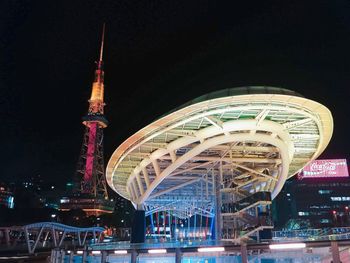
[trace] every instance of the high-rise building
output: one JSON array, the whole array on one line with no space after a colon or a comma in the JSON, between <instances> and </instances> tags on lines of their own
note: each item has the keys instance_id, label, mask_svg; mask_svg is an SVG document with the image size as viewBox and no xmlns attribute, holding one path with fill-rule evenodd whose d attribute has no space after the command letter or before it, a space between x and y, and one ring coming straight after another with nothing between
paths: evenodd
<instances>
[{"instance_id":1,"label":"high-rise building","mask_svg":"<svg viewBox=\"0 0 350 263\"><path fill-rule=\"evenodd\" d=\"M111 213L114 207L113 202L109 200L108 196L107 187L104 175L103 140L103 129L107 127L108 122L104 115L104 81L103 58L104 36L105 28L103 27L100 55L95 72L95 77L92 86L91 96L89 100L89 106L87 114L83 118L83 123L86 127L83 139L83 143L76 171L76 178L73 192L73 196L61 198L60 210L81 209L85 211L88 215L98 215L104 213Z\"/></svg>"},{"instance_id":2,"label":"high-rise building","mask_svg":"<svg viewBox=\"0 0 350 263\"><path fill-rule=\"evenodd\" d=\"M333 159L331 160L317 160L306 166L298 176L291 181L287 181L278 197L274 201L274 218L275 224L279 229L286 228L296 229L309 228L322 228L327 227L350 226L350 195L349 191L350 187L350 179L348 173L346 159Z\"/></svg>"}]
</instances>

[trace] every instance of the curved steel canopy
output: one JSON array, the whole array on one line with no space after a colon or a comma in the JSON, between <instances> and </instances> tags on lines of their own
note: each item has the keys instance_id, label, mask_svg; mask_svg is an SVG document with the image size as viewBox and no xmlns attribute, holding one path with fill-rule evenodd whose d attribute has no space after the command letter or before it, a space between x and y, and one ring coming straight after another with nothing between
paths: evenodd
<instances>
[{"instance_id":1,"label":"curved steel canopy","mask_svg":"<svg viewBox=\"0 0 350 263\"><path fill-rule=\"evenodd\" d=\"M116 149L109 161L106 173L107 181L110 187L122 196L130 200L136 205L144 205L148 211L152 212L158 209L168 209L176 212L179 217L186 217L198 213L209 216L215 197L215 177L221 177L221 191L233 191L237 194L252 193L263 191L270 191L273 198L279 193L286 179L294 175L310 161L318 157L329 143L333 130L333 122L331 113L326 107L314 101L301 97L301 95L289 90L271 87L244 87L214 92L200 97L148 125L130 137Z\"/></svg>"}]
</instances>

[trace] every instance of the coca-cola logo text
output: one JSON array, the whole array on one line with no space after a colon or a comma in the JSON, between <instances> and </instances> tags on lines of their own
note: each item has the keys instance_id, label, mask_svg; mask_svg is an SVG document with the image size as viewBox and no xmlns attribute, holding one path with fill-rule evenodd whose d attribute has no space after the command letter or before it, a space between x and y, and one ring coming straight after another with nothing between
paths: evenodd
<instances>
[{"instance_id":1,"label":"coca-cola logo text","mask_svg":"<svg viewBox=\"0 0 350 263\"><path fill-rule=\"evenodd\" d=\"M312 171L332 171L336 170L336 166L340 164L333 162L329 162L319 163L315 162L311 164L310 169Z\"/></svg>"}]
</instances>

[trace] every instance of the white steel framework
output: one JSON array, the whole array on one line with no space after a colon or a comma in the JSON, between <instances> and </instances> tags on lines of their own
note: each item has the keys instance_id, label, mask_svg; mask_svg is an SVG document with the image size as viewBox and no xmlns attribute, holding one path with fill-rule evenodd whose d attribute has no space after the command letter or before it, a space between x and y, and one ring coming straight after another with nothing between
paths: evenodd
<instances>
[{"instance_id":1,"label":"white steel framework","mask_svg":"<svg viewBox=\"0 0 350 263\"><path fill-rule=\"evenodd\" d=\"M106 173L107 181L111 188L138 206L142 206L148 211L170 211L180 218L188 218L195 214L206 216L221 213L214 207L227 203L233 203L259 192L270 192L273 199L279 192L285 181L322 153L329 142L333 131L333 122L331 113L326 107L314 101L302 97L297 93L284 89L269 87L246 87L219 91L202 96L179 109L155 121L130 137L116 149L108 163ZM222 223L216 227L223 228Z\"/></svg>"}]
</instances>

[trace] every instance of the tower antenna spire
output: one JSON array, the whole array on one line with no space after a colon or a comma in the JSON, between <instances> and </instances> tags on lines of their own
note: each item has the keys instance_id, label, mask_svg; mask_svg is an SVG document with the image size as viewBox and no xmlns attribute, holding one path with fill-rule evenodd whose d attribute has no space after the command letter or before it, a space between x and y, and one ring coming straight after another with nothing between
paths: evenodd
<instances>
[{"instance_id":1,"label":"tower antenna spire","mask_svg":"<svg viewBox=\"0 0 350 263\"><path fill-rule=\"evenodd\" d=\"M100 65L103 59L103 51L104 45L105 29L105 23L103 23L102 39L101 40L100 55L99 60L100 64L99 62Z\"/></svg>"}]
</instances>

